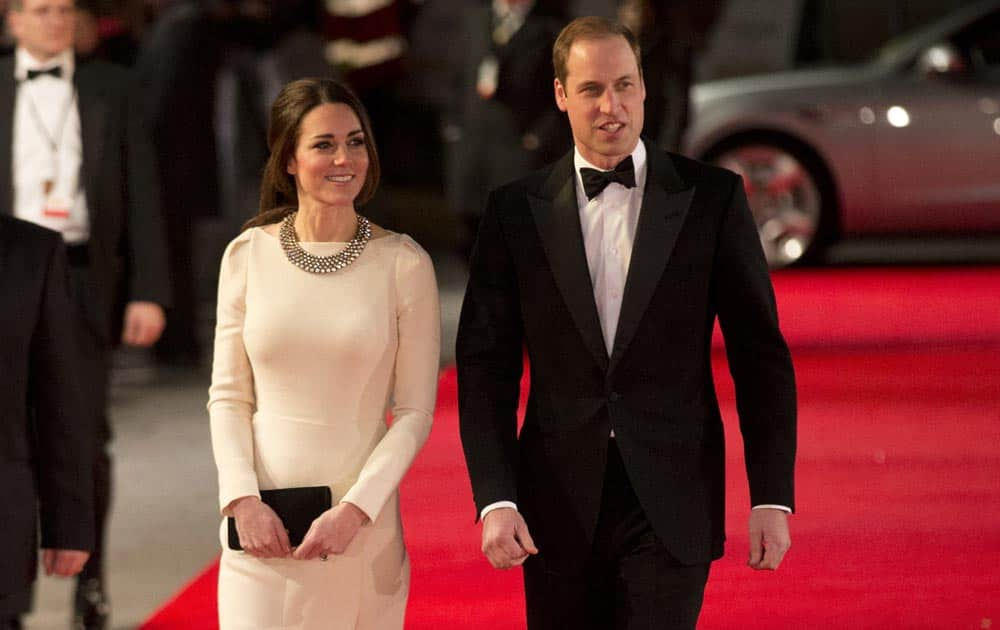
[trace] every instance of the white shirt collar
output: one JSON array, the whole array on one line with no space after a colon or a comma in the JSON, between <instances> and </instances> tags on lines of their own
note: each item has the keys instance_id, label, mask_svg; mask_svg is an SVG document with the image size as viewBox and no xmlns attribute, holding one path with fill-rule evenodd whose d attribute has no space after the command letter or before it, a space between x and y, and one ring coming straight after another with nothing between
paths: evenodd
<instances>
[{"instance_id":1,"label":"white shirt collar","mask_svg":"<svg viewBox=\"0 0 1000 630\"><path fill-rule=\"evenodd\" d=\"M635 148L631 154L635 171L636 189L640 191L644 190L646 175L647 152L642 139L640 138L637 143ZM603 171L609 169L602 169L592 164L583 157L578 148L574 145L574 169L576 180L576 188L579 192L583 190L583 184L580 172L580 168L590 168Z\"/></svg>"},{"instance_id":2,"label":"white shirt collar","mask_svg":"<svg viewBox=\"0 0 1000 630\"><path fill-rule=\"evenodd\" d=\"M75 65L75 57L72 49L68 49L44 62L38 60L25 49L19 46L15 50L15 79L19 81L26 79L28 70L37 70L46 69L58 66L62 67L62 78L67 81L72 81Z\"/></svg>"}]
</instances>

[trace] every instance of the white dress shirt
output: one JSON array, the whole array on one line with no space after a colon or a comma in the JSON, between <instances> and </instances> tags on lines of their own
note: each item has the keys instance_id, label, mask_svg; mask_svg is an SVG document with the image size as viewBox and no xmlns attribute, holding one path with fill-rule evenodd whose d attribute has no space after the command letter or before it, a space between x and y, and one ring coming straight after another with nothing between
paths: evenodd
<instances>
[{"instance_id":1,"label":"white dress shirt","mask_svg":"<svg viewBox=\"0 0 1000 630\"><path fill-rule=\"evenodd\" d=\"M85 242L89 237L89 216L84 192L81 186L82 144L79 110L73 81L74 59L71 49L45 62L40 62L20 46L15 52L15 76L17 87L14 115L12 166L14 206L13 215L62 233L65 241L72 244ZM42 70L56 66L61 68L62 76L58 78L46 75L27 80L27 70ZM46 182L51 183L51 190L46 193Z\"/></svg>"},{"instance_id":2,"label":"white dress shirt","mask_svg":"<svg viewBox=\"0 0 1000 630\"><path fill-rule=\"evenodd\" d=\"M585 195L580 168L600 170L583 158L578 149L574 150L576 193L583 239L593 291L606 349L610 357L613 346L638 222L646 176L646 151L643 143L639 141L631 155L635 171L636 187L628 188L618 183L611 183L599 194L589 201Z\"/></svg>"},{"instance_id":3,"label":"white dress shirt","mask_svg":"<svg viewBox=\"0 0 1000 630\"><path fill-rule=\"evenodd\" d=\"M647 173L647 153L643 142L639 141L631 155L635 171L636 187L628 188L613 181L599 194L589 201L584 191L580 168L599 169L583 158L578 149L574 150L576 193L585 251L596 305L606 349L610 357L614 343L639 217ZM485 506L480 515L481 519L494 509L509 507L516 509L516 503L509 501L500 501ZM774 505L757 505L752 508L775 508L790 512L789 507ZM610 437L615 437L612 429Z\"/></svg>"}]
</instances>

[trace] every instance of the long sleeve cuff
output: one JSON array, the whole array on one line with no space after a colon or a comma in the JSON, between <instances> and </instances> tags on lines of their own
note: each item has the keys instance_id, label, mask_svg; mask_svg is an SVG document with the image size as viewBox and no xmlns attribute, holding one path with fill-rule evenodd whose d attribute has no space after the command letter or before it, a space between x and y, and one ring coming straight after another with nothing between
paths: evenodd
<instances>
[{"instance_id":1,"label":"long sleeve cuff","mask_svg":"<svg viewBox=\"0 0 1000 630\"><path fill-rule=\"evenodd\" d=\"M763 509L767 508L780 510L788 513L792 513L792 509L786 506L777 504L759 504L761 505L756 505L751 508L752 510Z\"/></svg>"},{"instance_id":2,"label":"long sleeve cuff","mask_svg":"<svg viewBox=\"0 0 1000 630\"><path fill-rule=\"evenodd\" d=\"M480 513L480 520L483 520L488 513L494 510L502 508L511 508L517 511L517 506L515 502L505 500L492 503L483 508Z\"/></svg>"}]
</instances>

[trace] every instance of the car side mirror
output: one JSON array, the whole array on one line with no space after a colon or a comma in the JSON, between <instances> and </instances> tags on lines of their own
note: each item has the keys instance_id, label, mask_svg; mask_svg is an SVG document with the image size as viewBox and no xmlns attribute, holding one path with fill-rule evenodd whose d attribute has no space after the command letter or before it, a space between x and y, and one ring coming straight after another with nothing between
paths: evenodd
<instances>
[{"instance_id":1,"label":"car side mirror","mask_svg":"<svg viewBox=\"0 0 1000 630\"><path fill-rule=\"evenodd\" d=\"M953 45L949 43L938 43L927 48L917 59L917 69L923 76L932 77L954 76L964 74L968 69L968 63L959 50Z\"/></svg>"}]
</instances>

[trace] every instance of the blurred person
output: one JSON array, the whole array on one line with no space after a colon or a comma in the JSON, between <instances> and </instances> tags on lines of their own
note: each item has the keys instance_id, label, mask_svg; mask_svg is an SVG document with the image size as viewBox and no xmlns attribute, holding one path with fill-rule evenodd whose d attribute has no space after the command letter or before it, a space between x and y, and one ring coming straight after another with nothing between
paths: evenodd
<instances>
[{"instance_id":1,"label":"blurred person","mask_svg":"<svg viewBox=\"0 0 1000 630\"><path fill-rule=\"evenodd\" d=\"M139 0L118 1L112 6L93 0L77 2L76 29L74 40L75 53L82 58L94 58L129 67L134 65L139 46L138 43L139 33L142 29L136 6Z\"/></svg>"},{"instance_id":2,"label":"blurred person","mask_svg":"<svg viewBox=\"0 0 1000 630\"><path fill-rule=\"evenodd\" d=\"M196 335L195 242L194 228L197 220L218 215L218 186L215 132L213 120L217 76L225 43L218 3L201 0L176 0L162 3L144 39L134 67L145 121L156 151L161 184L169 270L173 300L170 319L155 348L158 360L175 365L196 365L201 355Z\"/></svg>"},{"instance_id":3,"label":"blurred person","mask_svg":"<svg viewBox=\"0 0 1000 630\"><path fill-rule=\"evenodd\" d=\"M712 378L711 343L714 322L719 320L735 385L750 488L750 568L776 570L790 544L787 514L793 507L796 400L792 362L780 331L768 269L738 175L668 153L641 139L645 93L638 42L630 30L606 18L588 17L570 22L553 47L555 101L568 117L576 147L553 165L492 192L473 254L457 339L460 429L475 500L482 522L482 549L494 568L523 567L529 630L567 628L694 629L711 563L723 554L725 467L723 429ZM527 410L518 436L517 409L525 347L531 372Z\"/></svg>"},{"instance_id":4,"label":"blurred person","mask_svg":"<svg viewBox=\"0 0 1000 630\"><path fill-rule=\"evenodd\" d=\"M208 405L223 516L234 518L241 552L230 546L223 522L218 604L220 628L402 629L411 573L399 519L398 485L431 430L441 338L438 297L431 259L410 237L377 227L357 211L376 191L380 168L370 123L358 98L343 85L331 79L304 79L288 84L273 104L268 132L269 158L262 180L259 213L227 248L221 264L213 372ZM332 493L332 507L317 514L300 544L293 548L281 517L261 499L261 491L325 485Z\"/></svg>"},{"instance_id":5,"label":"blurred person","mask_svg":"<svg viewBox=\"0 0 1000 630\"><path fill-rule=\"evenodd\" d=\"M554 160L571 145L566 122L554 106L546 86L549 76L549 57L552 44L565 21L561 7L531 0L496 0L490 3L467 5L463 12L462 43L452 48L463 57L453 62L451 100L446 110L443 130L446 143L446 188L449 207L463 219L468 231L467 242L471 244L486 201L488 191Z\"/></svg>"},{"instance_id":6,"label":"blurred person","mask_svg":"<svg viewBox=\"0 0 1000 630\"><path fill-rule=\"evenodd\" d=\"M339 78L324 57L324 43L316 28L315 7L303 0L272 4L261 14L258 6L253 13L238 3L230 4L231 12L225 19L225 41L216 85L214 121L216 153L218 162L219 212L227 232L235 233L245 221L246 208L257 204L260 176L267 159L266 132L271 104L287 83L305 77Z\"/></svg>"},{"instance_id":7,"label":"blurred person","mask_svg":"<svg viewBox=\"0 0 1000 630\"><path fill-rule=\"evenodd\" d=\"M689 93L694 77L694 66L697 54L707 45L710 34L724 4L723 0L624 0L619 4L618 19L638 36L642 52L642 68L646 90L644 135L652 139L661 147L671 151L678 151L689 120L690 99Z\"/></svg>"},{"instance_id":8,"label":"blurred person","mask_svg":"<svg viewBox=\"0 0 1000 630\"><path fill-rule=\"evenodd\" d=\"M422 126L412 124L422 112L413 106L410 83L411 61L409 46L409 26L420 2L416 0L325 0L320 11L319 32L324 42L324 58L334 72L343 79L361 99L379 136L383 153L395 157L383 164L382 180L389 185L419 185L423 167L434 158L427 151L413 152L413 144L424 138L418 135Z\"/></svg>"},{"instance_id":9,"label":"blurred person","mask_svg":"<svg viewBox=\"0 0 1000 630\"><path fill-rule=\"evenodd\" d=\"M31 588L37 574L39 537L45 574L68 577L79 573L94 546L92 476L92 450L78 446L90 442L92 428L82 410L79 375L82 365L78 360L74 324L66 314L72 311L65 249L60 234L0 213L0 309L4 332L0 344L0 363L3 367L4 387L0 399L0 466L0 499L4 514L0 524L0 630L20 630L20 617L31 608Z\"/></svg>"},{"instance_id":10,"label":"blurred person","mask_svg":"<svg viewBox=\"0 0 1000 630\"><path fill-rule=\"evenodd\" d=\"M77 6L76 10L74 38L73 36L75 54L81 57L87 57L96 54L101 42L100 29L97 16L89 7Z\"/></svg>"},{"instance_id":11,"label":"blurred person","mask_svg":"<svg viewBox=\"0 0 1000 630\"><path fill-rule=\"evenodd\" d=\"M60 232L67 245L74 315L80 341L85 412L94 429L89 444L94 451L93 492L96 540L93 554L77 580L74 622L81 628L106 628L109 609L103 571L104 534L111 493L110 427L107 405L111 353L118 342L143 347L153 344L163 329L170 288L166 279L159 193L154 157L130 92L130 77L123 69L98 61L81 61L72 52L76 8L73 0L11 0L6 23L17 43L14 55L0 60L0 163L14 165L0 171L0 210Z\"/></svg>"},{"instance_id":12,"label":"blurred person","mask_svg":"<svg viewBox=\"0 0 1000 630\"><path fill-rule=\"evenodd\" d=\"M402 22L403 15L409 2L405 0L326 0L322 5L320 31L327 43L325 53L327 61L343 74L346 82L362 97L369 91L377 91L401 77L404 73L403 62L408 46Z\"/></svg>"}]
</instances>

